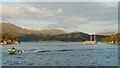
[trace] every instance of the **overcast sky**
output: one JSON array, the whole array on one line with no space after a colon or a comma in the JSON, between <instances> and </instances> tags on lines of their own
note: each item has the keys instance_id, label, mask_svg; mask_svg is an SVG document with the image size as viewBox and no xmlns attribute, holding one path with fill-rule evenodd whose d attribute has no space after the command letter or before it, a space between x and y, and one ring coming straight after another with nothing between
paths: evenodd
<instances>
[{"instance_id":1,"label":"overcast sky","mask_svg":"<svg viewBox=\"0 0 120 68\"><path fill-rule=\"evenodd\" d=\"M61 29L67 32L72 32L76 31L89 33L106 32L110 31L115 32L119 31L118 30L118 8L117 3L111 2L10 2L8 3L3 3L3 6L0 6L1 7L3 8L2 12L4 20L21 27L33 30L37 30L52 29Z\"/></svg>"}]
</instances>

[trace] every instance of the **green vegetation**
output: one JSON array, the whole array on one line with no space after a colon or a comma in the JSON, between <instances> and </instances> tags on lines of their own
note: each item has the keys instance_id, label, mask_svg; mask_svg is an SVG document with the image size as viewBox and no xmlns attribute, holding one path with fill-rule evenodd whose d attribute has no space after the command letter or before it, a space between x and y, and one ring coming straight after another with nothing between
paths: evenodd
<instances>
[{"instance_id":1,"label":"green vegetation","mask_svg":"<svg viewBox=\"0 0 120 68\"><path fill-rule=\"evenodd\" d=\"M99 41L108 43L113 44L120 44L120 33L118 33L118 34L107 37Z\"/></svg>"},{"instance_id":2,"label":"green vegetation","mask_svg":"<svg viewBox=\"0 0 120 68\"><path fill-rule=\"evenodd\" d=\"M16 38L11 35L7 33L2 33L2 40L5 41L9 39L11 40L15 39L16 41Z\"/></svg>"},{"instance_id":3,"label":"green vegetation","mask_svg":"<svg viewBox=\"0 0 120 68\"><path fill-rule=\"evenodd\" d=\"M35 35L33 34L16 37L19 39L21 40L19 41L26 41L24 42L31 41L38 41L36 42L43 41L47 41L54 40L68 42L72 41L72 42L76 41L77 42L82 41L89 40L88 37L89 39L89 35L88 34L80 33L82 32L78 33L73 33L67 34L53 35L45 35L39 34L41 35Z\"/></svg>"},{"instance_id":4,"label":"green vegetation","mask_svg":"<svg viewBox=\"0 0 120 68\"><path fill-rule=\"evenodd\" d=\"M27 41L32 42L30 41L34 42L45 41L50 41L54 40L66 42L78 42L89 41L89 37L91 37L89 35L81 32L78 32L74 33L63 34L57 35L41 35L43 34L38 35L32 34L21 36L17 36L17 37L20 41L29 42ZM100 39L106 38L104 37L109 37L107 36L101 36L97 35L96 37L98 42Z\"/></svg>"},{"instance_id":5,"label":"green vegetation","mask_svg":"<svg viewBox=\"0 0 120 68\"><path fill-rule=\"evenodd\" d=\"M53 40L67 42L78 42L89 41L90 37L89 39L90 36L88 34L80 32L68 33L64 32L63 30L55 29L44 30L38 31L34 30L30 30L16 26L16 25L9 23L2 22L2 29L3 33L7 33L12 35L17 38L21 41L28 42L28 41L31 42L47 41L52 41ZM109 36L107 36L97 35L96 38L98 42L99 40L104 38L107 37ZM10 38L6 38L6 37L3 38L4 40L11 39L12 41L13 37L8 35Z\"/></svg>"}]
</instances>

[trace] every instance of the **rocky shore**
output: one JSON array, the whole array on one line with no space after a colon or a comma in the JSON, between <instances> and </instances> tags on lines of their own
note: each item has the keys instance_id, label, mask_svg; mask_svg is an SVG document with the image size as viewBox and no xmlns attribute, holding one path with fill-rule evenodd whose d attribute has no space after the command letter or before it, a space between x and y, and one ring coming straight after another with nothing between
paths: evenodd
<instances>
[{"instance_id":1,"label":"rocky shore","mask_svg":"<svg viewBox=\"0 0 120 68\"><path fill-rule=\"evenodd\" d=\"M119 33L115 35L112 35L101 40L99 41L102 42L110 44L113 44L120 45L120 33Z\"/></svg>"},{"instance_id":2,"label":"rocky shore","mask_svg":"<svg viewBox=\"0 0 120 68\"><path fill-rule=\"evenodd\" d=\"M90 45L97 44L97 42L95 41L86 41L81 44L86 45Z\"/></svg>"},{"instance_id":3,"label":"rocky shore","mask_svg":"<svg viewBox=\"0 0 120 68\"><path fill-rule=\"evenodd\" d=\"M16 38L11 35L6 33L2 33L2 37L1 42L0 44L3 45L9 45L16 44L20 44L20 41Z\"/></svg>"},{"instance_id":4,"label":"rocky shore","mask_svg":"<svg viewBox=\"0 0 120 68\"><path fill-rule=\"evenodd\" d=\"M16 40L17 41L7 40L0 43L2 45L9 45L16 44L20 44L20 42Z\"/></svg>"}]
</instances>

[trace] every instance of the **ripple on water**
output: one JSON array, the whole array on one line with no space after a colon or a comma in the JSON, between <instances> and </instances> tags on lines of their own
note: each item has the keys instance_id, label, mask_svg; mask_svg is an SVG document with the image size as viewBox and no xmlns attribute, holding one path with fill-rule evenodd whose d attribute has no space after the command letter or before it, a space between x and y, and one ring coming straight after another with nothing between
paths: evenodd
<instances>
[{"instance_id":1,"label":"ripple on water","mask_svg":"<svg viewBox=\"0 0 120 68\"><path fill-rule=\"evenodd\" d=\"M71 55L69 56L73 56L75 55Z\"/></svg>"},{"instance_id":2,"label":"ripple on water","mask_svg":"<svg viewBox=\"0 0 120 68\"><path fill-rule=\"evenodd\" d=\"M63 50L56 50L59 51L73 51L73 49L65 49Z\"/></svg>"},{"instance_id":3,"label":"ripple on water","mask_svg":"<svg viewBox=\"0 0 120 68\"><path fill-rule=\"evenodd\" d=\"M20 56L16 57L19 58L23 58Z\"/></svg>"},{"instance_id":4,"label":"ripple on water","mask_svg":"<svg viewBox=\"0 0 120 68\"><path fill-rule=\"evenodd\" d=\"M111 56L107 56L106 59L109 59L110 57Z\"/></svg>"},{"instance_id":5,"label":"ripple on water","mask_svg":"<svg viewBox=\"0 0 120 68\"><path fill-rule=\"evenodd\" d=\"M57 61L54 63L58 64L61 63Z\"/></svg>"},{"instance_id":6,"label":"ripple on water","mask_svg":"<svg viewBox=\"0 0 120 68\"><path fill-rule=\"evenodd\" d=\"M26 64L29 65L34 65L34 63L28 63L30 64Z\"/></svg>"},{"instance_id":7,"label":"ripple on water","mask_svg":"<svg viewBox=\"0 0 120 68\"><path fill-rule=\"evenodd\" d=\"M49 63L44 64L47 65L49 65Z\"/></svg>"},{"instance_id":8,"label":"ripple on water","mask_svg":"<svg viewBox=\"0 0 120 68\"><path fill-rule=\"evenodd\" d=\"M65 60L69 60L71 59L67 59Z\"/></svg>"},{"instance_id":9,"label":"ripple on water","mask_svg":"<svg viewBox=\"0 0 120 68\"><path fill-rule=\"evenodd\" d=\"M118 57L118 48L115 46L108 46L107 44L103 46L102 45L98 45L92 46L93 45L87 46L71 46L67 43L69 42L62 44L61 42L62 47L57 45L59 45L59 43L54 43L48 44L50 43L43 43L33 42L35 43L30 42L24 43L23 41L22 46L23 44L22 49L22 50L31 51L41 50L45 50L45 52L33 53L26 53L15 55L8 55L7 50L4 50L8 48L5 46L3 50L2 58L6 60L3 60L3 65L9 66L10 65L16 66L19 65L31 66L32 65L43 66L58 65L56 66L63 65L67 66L74 65L96 65L94 66L99 65L113 65L113 66L117 65ZM21 49L20 47L16 45L15 47L18 49ZM66 46L67 45L69 46Z\"/></svg>"},{"instance_id":10,"label":"ripple on water","mask_svg":"<svg viewBox=\"0 0 120 68\"><path fill-rule=\"evenodd\" d=\"M13 65L15 64L11 64L9 65Z\"/></svg>"},{"instance_id":11,"label":"ripple on water","mask_svg":"<svg viewBox=\"0 0 120 68\"><path fill-rule=\"evenodd\" d=\"M44 58L39 58L42 59Z\"/></svg>"}]
</instances>

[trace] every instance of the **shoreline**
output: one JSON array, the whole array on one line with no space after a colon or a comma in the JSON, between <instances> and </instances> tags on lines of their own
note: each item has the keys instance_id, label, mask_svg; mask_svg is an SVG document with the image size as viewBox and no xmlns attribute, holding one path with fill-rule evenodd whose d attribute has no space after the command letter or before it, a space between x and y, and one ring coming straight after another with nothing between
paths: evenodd
<instances>
[{"instance_id":1,"label":"shoreline","mask_svg":"<svg viewBox=\"0 0 120 68\"><path fill-rule=\"evenodd\" d=\"M50 41L38 41L41 42L64 42L62 41L52 40Z\"/></svg>"}]
</instances>

